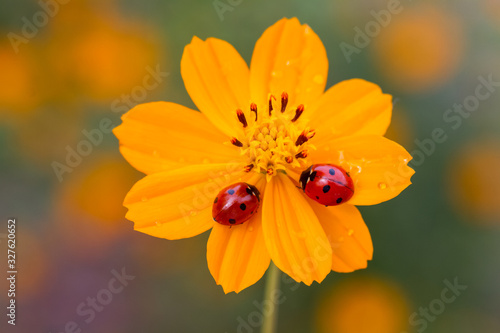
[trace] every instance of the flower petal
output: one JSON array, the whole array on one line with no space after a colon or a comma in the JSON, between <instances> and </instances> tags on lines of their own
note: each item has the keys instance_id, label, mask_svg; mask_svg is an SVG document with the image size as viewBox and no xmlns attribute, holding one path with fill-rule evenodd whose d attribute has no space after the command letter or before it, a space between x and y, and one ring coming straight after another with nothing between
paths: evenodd
<instances>
[{"instance_id":1,"label":"flower petal","mask_svg":"<svg viewBox=\"0 0 500 333\"><path fill-rule=\"evenodd\" d=\"M356 207L349 204L345 204L333 207L324 207L307 198L314 210L329 240L333 250L332 259L332 270L339 272L351 272L358 269L366 268L368 260L371 260L373 255L373 247L371 237L368 229L360 213Z\"/></svg>"},{"instance_id":2,"label":"flower petal","mask_svg":"<svg viewBox=\"0 0 500 333\"><path fill-rule=\"evenodd\" d=\"M233 291L237 293L258 281L264 274L270 263L270 256L266 248L262 227L262 208L258 213L250 220L242 224L230 227L215 223L210 235L207 246L207 259L209 269L217 284L222 286L225 293ZM258 188L263 194L263 185Z\"/></svg>"},{"instance_id":3,"label":"flower petal","mask_svg":"<svg viewBox=\"0 0 500 333\"><path fill-rule=\"evenodd\" d=\"M246 63L232 45L222 40L209 37L205 42L195 36L189 45L185 47L181 62L181 73L186 88L191 98L201 112L205 114L215 126L228 135L236 136L242 129L237 119L236 110L248 108L250 104L249 81L249 70Z\"/></svg>"},{"instance_id":4,"label":"flower petal","mask_svg":"<svg viewBox=\"0 0 500 333\"><path fill-rule=\"evenodd\" d=\"M239 150L234 147L222 144L229 139L215 127L214 127L206 117L201 113L174 103L162 102L155 102L138 105L122 116L123 123L113 130L120 143L120 151L127 161L138 170L148 174L193 164L212 163L220 163L236 160L239 156Z\"/></svg>"},{"instance_id":5,"label":"flower petal","mask_svg":"<svg viewBox=\"0 0 500 333\"><path fill-rule=\"evenodd\" d=\"M279 173L268 183L263 200L263 228L266 245L273 261L277 267L297 281L301 281L308 285L315 281L321 282L331 270L332 250L325 233L320 224L312 208L289 178L283 174Z\"/></svg>"},{"instance_id":6,"label":"flower petal","mask_svg":"<svg viewBox=\"0 0 500 333\"><path fill-rule=\"evenodd\" d=\"M289 105L295 107L299 104L304 104L306 108L324 92L328 71L328 61L325 49L320 39L308 25L301 25L297 18L288 19L283 18L265 31L256 44L251 62L250 85L252 100L261 104L265 103L270 93L278 98L285 90L289 95Z\"/></svg>"},{"instance_id":7,"label":"flower petal","mask_svg":"<svg viewBox=\"0 0 500 333\"><path fill-rule=\"evenodd\" d=\"M334 138L350 135L364 135L371 134L384 135L391 121L392 107L392 96L387 94L383 94L379 86L373 83L360 79L351 79L339 83L330 88L318 101L312 108L314 110L310 116L310 126L315 129L317 134L315 140L316 141L330 140Z\"/></svg>"},{"instance_id":8,"label":"flower petal","mask_svg":"<svg viewBox=\"0 0 500 333\"><path fill-rule=\"evenodd\" d=\"M414 170L407 166L412 157L402 146L384 137L376 135L367 135L365 136L357 136L345 137L327 142L326 144L320 145L316 151L311 151L309 155L313 163L329 163L341 166L348 172L354 181L354 194L348 203L354 205L374 205L391 199L395 197L411 184L410 178L414 174Z\"/></svg>"},{"instance_id":9,"label":"flower petal","mask_svg":"<svg viewBox=\"0 0 500 333\"><path fill-rule=\"evenodd\" d=\"M240 179L245 175L242 165L234 164L208 164L204 165L195 165L148 175L136 183L129 192L124 201L124 205L129 209L125 217L135 223L134 229L156 237L172 239L188 238L199 234L211 228L214 224L211 214L213 200L222 188Z\"/></svg>"}]
</instances>

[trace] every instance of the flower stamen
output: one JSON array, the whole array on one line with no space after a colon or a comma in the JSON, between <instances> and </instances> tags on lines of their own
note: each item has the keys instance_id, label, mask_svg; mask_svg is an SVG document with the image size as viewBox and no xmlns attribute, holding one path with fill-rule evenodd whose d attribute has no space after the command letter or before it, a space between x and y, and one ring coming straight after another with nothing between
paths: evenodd
<instances>
[{"instance_id":1,"label":"flower stamen","mask_svg":"<svg viewBox=\"0 0 500 333\"><path fill-rule=\"evenodd\" d=\"M252 164L250 164L246 166L245 165L244 170L245 172L249 172L253 169L254 165Z\"/></svg>"},{"instance_id":2,"label":"flower stamen","mask_svg":"<svg viewBox=\"0 0 500 333\"><path fill-rule=\"evenodd\" d=\"M285 112L287 106L288 100L288 94L285 92L283 92L281 96L281 111L282 113Z\"/></svg>"},{"instance_id":3,"label":"flower stamen","mask_svg":"<svg viewBox=\"0 0 500 333\"><path fill-rule=\"evenodd\" d=\"M308 155L308 151L306 150L304 150L295 155L296 158L306 158Z\"/></svg>"},{"instance_id":4,"label":"flower stamen","mask_svg":"<svg viewBox=\"0 0 500 333\"><path fill-rule=\"evenodd\" d=\"M269 116L273 115L272 114L273 109L272 102L273 98L275 100L277 99L274 97L275 96L271 94L269 97Z\"/></svg>"},{"instance_id":5,"label":"flower stamen","mask_svg":"<svg viewBox=\"0 0 500 333\"><path fill-rule=\"evenodd\" d=\"M256 122L258 118L257 105L255 103L251 103L250 107L250 111L255 112L255 120Z\"/></svg>"},{"instance_id":6,"label":"flower stamen","mask_svg":"<svg viewBox=\"0 0 500 333\"><path fill-rule=\"evenodd\" d=\"M304 130L297 139L295 143L296 146L299 146L303 144L315 136L315 131L313 130Z\"/></svg>"},{"instance_id":7,"label":"flower stamen","mask_svg":"<svg viewBox=\"0 0 500 333\"><path fill-rule=\"evenodd\" d=\"M238 120L242 123L242 124L245 129L248 125L246 118L242 110L241 109L237 109L236 113L237 113Z\"/></svg>"},{"instance_id":8,"label":"flower stamen","mask_svg":"<svg viewBox=\"0 0 500 333\"><path fill-rule=\"evenodd\" d=\"M243 147L243 143L236 138L233 137L231 140L231 143L236 146L239 147Z\"/></svg>"},{"instance_id":9,"label":"flower stamen","mask_svg":"<svg viewBox=\"0 0 500 333\"><path fill-rule=\"evenodd\" d=\"M293 122L294 122L298 120L301 115L304 111L304 106L305 105L301 104L297 107L296 112L294 118L290 121Z\"/></svg>"},{"instance_id":10,"label":"flower stamen","mask_svg":"<svg viewBox=\"0 0 500 333\"><path fill-rule=\"evenodd\" d=\"M237 110L237 116L244 129L242 134L230 139L231 144L241 149L241 155L245 157L245 163L242 167L245 172L252 171L266 175L268 181L280 171L285 173L290 169L303 168L310 164L307 158L310 149L316 149L307 142L315 135L315 131L297 121L305 111L304 104L300 104L294 109L288 108L289 95L285 91L281 95L281 106L274 95L268 93L268 100L259 106L255 103L250 103L250 111L255 113L255 121L248 122L241 108ZM261 113L267 107L269 112ZM272 112L280 109L283 112ZM258 115L258 109L262 111Z\"/></svg>"}]
</instances>

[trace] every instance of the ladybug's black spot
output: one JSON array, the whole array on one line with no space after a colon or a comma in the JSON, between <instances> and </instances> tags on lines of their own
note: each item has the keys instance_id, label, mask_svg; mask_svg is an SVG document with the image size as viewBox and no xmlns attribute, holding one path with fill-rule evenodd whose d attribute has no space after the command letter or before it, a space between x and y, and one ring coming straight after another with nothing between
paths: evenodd
<instances>
[{"instance_id":1,"label":"ladybug's black spot","mask_svg":"<svg viewBox=\"0 0 500 333\"><path fill-rule=\"evenodd\" d=\"M315 178L317 174L317 171L313 171L310 175L310 181L314 181Z\"/></svg>"},{"instance_id":2,"label":"ladybug's black spot","mask_svg":"<svg viewBox=\"0 0 500 333\"><path fill-rule=\"evenodd\" d=\"M247 187L246 190L247 194L252 195L253 193L251 188Z\"/></svg>"},{"instance_id":3,"label":"ladybug's black spot","mask_svg":"<svg viewBox=\"0 0 500 333\"><path fill-rule=\"evenodd\" d=\"M217 222L216 218L213 218L214 221Z\"/></svg>"},{"instance_id":4,"label":"ladybug's black spot","mask_svg":"<svg viewBox=\"0 0 500 333\"><path fill-rule=\"evenodd\" d=\"M330 169L329 172L329 174L333 176L334 174L335 176L335 170L334 169Z\"/></svg>"},{"instance_id":5,"label":"ladybug's black spot","mask_svg":"<svg viewBox=\"0 0 500 333\"><path fill-rule=\"evenodd\" d=\"M218 197L216 197L214 201L214 203L217 203L218 201Z\"/></svg>"},{"instance_id":6,"label":"ladybug's black spot","mask_svg":"<svg viewBox=\"0 0 500 333\"><path fill-rule=\"evenodd\" d=\"M245 209L246 211L246 206L243 202L240 206L240 209L244 211Z\"/></svg>"},{"instance_id":7,"label":"ladybug's black spot","mask_svg":"<svg viewBox=\"0 0 500 333\"><path fill-rule=\"evenodd\" d=\"M236 222L236 220L234 219L229 219L229 223L231 224L235 224Z\"/></svg>"},{"instance_id":8,"label":"ladybug's black spot","mask_svg":"<svg viewBox=\"0 0 500 333\"><path fill-rule=\"evenodd\" d=\"M346 172L347 176L350 177L351 177L349 172Z\"/></svg>"},{"instance_id":9,"label":"ladybug's black spot","mask_svg":"<svg viewBox=\"0 0 500 333\"><path fill-rule=\"evenodd\" d=\"M325 193L329 192L329 191L331 187L329 185L325 185L323 188L323 192Z\"/></svg>"},{"instance_id":10,"label":"ladybug's black spot","mask_svg":"<svg viewBox=\"0 0 500 333\"><path fill-rule=\"evenodd\" d=\"M228 194L232 195L236 192L232 189L230 189L229 191L228 189Z\"/></svg>"},{"instance_id":11,"label":"ladybug's black spot","mask_svg":"<svg viewBox=\"0 0 500 333\"><path fill-rule=\"evenodd\" d=\"M341 203L343 199L341 198L339 198L336 200L337 204L340 204Z\"/></svg>"},{"instance_id":12,"label":"ladybug's black spot","mask_svg":"<svg viewBox=\"0 0 500 333\"><path fill-rule=\"evenodd\" d=\"M316 199L319 199L319 196L316 196Z\"/></svg>"}]
</instances>

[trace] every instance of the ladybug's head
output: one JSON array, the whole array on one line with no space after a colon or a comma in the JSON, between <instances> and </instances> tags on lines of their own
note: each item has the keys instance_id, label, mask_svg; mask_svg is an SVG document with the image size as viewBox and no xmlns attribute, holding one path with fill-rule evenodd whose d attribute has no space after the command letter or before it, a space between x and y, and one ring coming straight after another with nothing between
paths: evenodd
<instances>
[{"instance_id":1,"label":"ladybug's head","mask_svg":"<svg viewBox=\"0 0 500 333\"><path fill-rule=\"evenodd\" d=\"M309 168L302 172L301 176L300 177L299 182L301 186L301 187L305 192L305 188L307 183L309 179L310 174L312 167L311 165Z\"/></svg>"},{"instance_id":2,"label":"ladybug's head","mask_svg":"<svg viewBox=\"0 0 500 333\"><path fill-rule=\"evenodd\" d=\"M248 184L247 191L249 193L250 195L250 193L256 196L259 202L260 202L260 191L254 185Z\"/></svg>"}]
</instances>

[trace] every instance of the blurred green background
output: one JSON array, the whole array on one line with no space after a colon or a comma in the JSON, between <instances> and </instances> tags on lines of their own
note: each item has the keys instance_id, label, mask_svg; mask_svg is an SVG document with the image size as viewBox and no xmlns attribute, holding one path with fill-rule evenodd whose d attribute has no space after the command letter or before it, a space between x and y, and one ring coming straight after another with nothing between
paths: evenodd
<instances>
[{"instance_id":1,"label":"blurred green background","mask_svg":"<svg viewBox=\"0 0 500 333\"><path fill-rule=\"evenodd\" d=\"M208 0L144 1L43 0L39 1L3 1L0 5L0 204L1 219L0 252L6 253L7 218L18 218L18 315L16 327L7 325L5 313L1 317L1 332L78 332L71 322L84 332L100 333L157 332L258 332L264 280L238 294L225 295L209 273L205 259L208 233L188 240L169 241L134 232L121 204L126 192L142 176L119 155L117 139L109 133L59 179L54 170L54 162L65 164L68 149L75 149L85 138L84 132L98 128L103 119L109 119L113 127L119 124L121 114L137 103L160 100L172 101L194 108L180 78L180 64L183 48L194 37L217 37L231 42L249 63L255 42L266 28L282 17L297 17L318 33L326 48L330 63L328 87L344 79L359 77L375 82L394 97L394 119L387 135L405 146L415 158L413 184L395 199L380 205L360 208L374 240L374 257L367 269L350 274L330 274L322 284L305 287L284 276L281 286L285 296L279 315L279 332L396 333L405 332L452 333L471 332L500 333L500 90L492 84L489 96L480 100L474 97L483 79L500 82L500 2L496 0L458 1L400 1L399 12L377 21L396 2L383 0L321 1ZM109 280L123 269L133 277L119 294L106 294ZM170 74L160 80L154 89L141 88L146 75L157 68ZM88 298L106 297L107 304L89 311ZM468 286L447 303L451 296L447 282ZM447 137L443 142L431 141L434 130L442 129ZM1 279L0 303L5 310L7 284ZM472 112L455 113L452 109L467 102ZM6 272L6 258L2 254L0 267ZM346 57L345 45L357 50ZM370 28L367 40L358 35Z\"/></svg>"}]
</instances>

